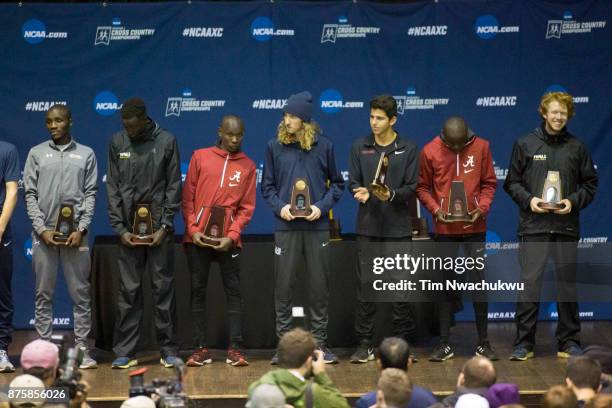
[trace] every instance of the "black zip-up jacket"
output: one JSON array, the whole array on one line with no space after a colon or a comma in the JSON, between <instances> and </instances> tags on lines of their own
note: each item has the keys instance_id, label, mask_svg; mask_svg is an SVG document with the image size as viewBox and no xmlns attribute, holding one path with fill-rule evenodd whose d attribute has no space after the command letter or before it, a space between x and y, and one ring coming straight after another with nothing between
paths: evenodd
<instances>
[{"instance_id":1,"label":"black zip-up jacket","mask_svg":"<svg viewBox=\"0 0 612 408\"><path fill-rule=\"evenodd\" d=\"M181 198L181 176L179 155L177 142L175 136L163 129L156 123L151 120L151 125L143 138L137 141L132 141L124 130L113 135L109 148L107 180L108 208L111 226L119 235L132 230L135 208L137 204L150 204L153 226L156 231L162 224L172 228L174 217L179 211Z\"/></svg>"},{"instance_id":2,"label":"black zip-up jacket","mask_svg":"<svg viewBox=\"0 0 612 408\"><path fill-rule=\"evenodd\" d=\"M389 162L386 184L391 189L391 199L385 203L372 195L365 204L359 204L357 219L357 234L366 236L395 238L411 236L412 222L408 200L413 197L417 183L418 161L418 150L416 145L409 141L401 138L398 134L392 148L387 151ZM349 158L349 178L350 194L354 194L353 189L360 187L368 188L374 179L381 153L383 148L376 148L374 134L358 139L353 143Z\"/></svg>"},{"instance_id":3,"label":"black zip-up jacket","mask_svg":"<svg viewBox=\"0 0 612 408\"><path fill-rule=\"evenodd\" d=\"M518 231L519 236L543 233L553 233L566 235L578 238L580 233L579 222L579 211L584 208L593 200L598 182L598 177L590 155L585 145L565 129L558 135L550 136L541 126L516 141L514 145L508 173L503 188L519 206L520 216ZM562 198L567 198L572 204L572 211L564 216L552 213L539 214L531 211L530 202L534 196L541 197L545 180L549 170L560 172Z\"/></svg>"}]
</instances>

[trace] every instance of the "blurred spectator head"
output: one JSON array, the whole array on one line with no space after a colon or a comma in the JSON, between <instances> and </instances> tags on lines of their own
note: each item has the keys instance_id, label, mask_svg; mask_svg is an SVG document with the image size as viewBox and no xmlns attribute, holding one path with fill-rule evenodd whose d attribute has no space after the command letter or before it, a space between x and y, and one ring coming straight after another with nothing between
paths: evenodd
<instances>
[{"instance_id":1,"label":"blurred spectator head","mask_svg":"<svg viewBox=\"0 0 612 408\"><path fill-rule=\"evenodd\" d=\"M40 389L44 389L45 385L42 380L32 375L27 374L23 374L14 378L9 385L9 389L19 389L21 390L29 388L35 389L36 388ZM43 406L44 400L42 399L37 399L17 397L10 401L13 407L39 407Z\"/></svg>"},{"instance_id":2,"label":"blurred spectator head","mask_svg":"<svg viewBox=\"0 0 612 408\"><path fill-rule=\"evenodd\" d=\"M408 369L410 354L409 344L401 338L395 337L390 337L383 340L379 346L377 351L378 359L380 362L381 369L396 368L404 371Z\"/></svg>"},{"instance_id":3,"label":"blurred spectator head","mask_svg":"<svg viewBox=\"0 0 612 408\"><path fill-rule=\"evenodd\" d=\"M278 353L279 365L284 368L291 369L296 369L301 367L307 362L308 358L312 356L316 346L315 341L311 333L302 329L298 328L290 331L284 334L279 341L277 349Z\"/></svg>"},{"instance_id":4,"label":"blurred spectator head","mask_svg":"<svg viewBox=\"0 0 612 408\"><path fill-rule=\"evenodd\" d=\"M570 359L567 366L566 377L567 385L579 389L589 388L596 392L600 390L602 369L600 364L598 361L586 356L579 356Z\"/></svg>"},{"instance_id":5,"label":"blurred spectator head","mask_svg":"<svg viewBox=\"0 0 612 408\"><path fill-rule=\"evenodd\" d=\"M547 391L543 396L542 401L542 408L575 408L577 404L577 400L576 396L572 390L567 387L560 385L550 387Z\"/></svg>"},{"instance_id":6,"label":"blurred spectator head","mask_svg":"<svg viewBox=\"0 0 612 408\"><path fill-rule=\"evenodd\" d=\"M412 385L405 370L396 368L388 368L383 370L377 384L377 389L383 392L386 404L391 407L404 407L410 401L412 389Z\"/></svg>"},{"instance_id":7,"label":"blurred spectator head","mask_svg":"<svg viewBox=\"0 0 612 408\"><path fill-rule=\"evenodd\" d=\"M51 386L54 382L59 362L59 351L56 345L46 340L38 339L27 344L22 351L20 360L24 373L33 375L41 379L47 387Z\"/></svg>"},{"instance_id":8,"label":"blurred spectator head","mask_svg":"<svg viewBox=\"0 0 612 408\"><path fill-rule=\"evenodd\" d=\"M455 408L489 408L489 404L487 400L483 397L477 394L467 393L469 394L464 394L459 397L455 405Z\"/></svg>"},{"instance_id":9,"label":"blurred spectator head","mask_svg":"<svg viewBox=\"0 0 612 408\"><path fill-rule=\"evenodd\" d=\"M467 388L488 388L496 382L496 371L494 366L490 360L484 357L477 356L469 359L463 366L459 376L457 385Z\"/></svg>"}]
</instances>

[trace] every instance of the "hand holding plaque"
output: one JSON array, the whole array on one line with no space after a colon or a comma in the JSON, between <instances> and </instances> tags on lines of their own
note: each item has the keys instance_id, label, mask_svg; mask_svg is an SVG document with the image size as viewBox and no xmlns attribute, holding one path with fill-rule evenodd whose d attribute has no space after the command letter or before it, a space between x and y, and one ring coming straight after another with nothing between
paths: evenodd
<instances>
[{"instance_id":1,"label":"hand holding plaque","mask_svg":"<svg viewBox=\"0 0 612 408\"><path fill-rule=\"evenodd\" d=\"M62 204L57 218L55 229L55 233L53 239L56 243L60 243L65 244L68 240L69 236L75 231L74 212L74 206L70 204Z\"/></svg>"},{"instance_id":2,"label":"hand holding plaque","mask_svg":"<svg viewBox=\"0 0 612 408\"><path fill-rule=\"evenodd\" d=\"M153 242L152 234L153 234L152 218L149 204L138 204L135 212L133 224L133 230L132 232L134 235L131 240L133 245L145 245L150 246Z\"/></svg>"},{"instance_id":3,"label":"hand holding plaque","mask_svg":"<svg viewBox=\"0 0 612 408\"><path fill-rule=\"evenodd\" d=\"M537 204L538 207L544 210L551 211L562 210L565 206L562 202L562 191L559 171L548 171L541 197L542 201Z\"/></svg>"},{"instance_id":4,"label":"hand holding plaque","mask_svg":"<svg viewBox=\"0 0 612 408\"><path fill-rule=\"evenodd\" d=\"M225 208L216 206L210 207L210 212L206 221L203 234L199 241L199 246L215 247L219 246L224 233L225 219Z\"/></svg>"},{"instance_id":5,"label":"hand holding plaque","mask_svg":"<svg viewBox=\"0 0 612 408\"><path fill-rule=\"evenodd\" d=\"M444 218L446 222L461 222L470 223L472 218L468 212L467 199L465 189L464 182L460 180L456 180L452 182L449 197L449 206L447 214Z\"/></svg>"},{"instance_id":6,"label":"hand holding plaque","mask_svg":"<svg viewBox=\"0 0 612 408\"><path fill-rule=\"evenodd\" d=\"M377 197L380 201L388 201L390 196L390 192L389 188L386 184L386 180L389 163L389 158L384 152L381 153L377 168L374 179L370 185L370 189L373 195Z\"/></svg>"},{"instance_id":7,"label":"hand holding plaque","mask_svg":"<svg viewBox=\"0 0 612 408\"><path fill-rule=\"evenodd\" d=\"M297 178L294 180L293 187L291 197L290 208L289 210L292 216L296 218L303 218L307 217L312 213L311 202L308 184L304 178Z\"/></svg>"}]
</instances>

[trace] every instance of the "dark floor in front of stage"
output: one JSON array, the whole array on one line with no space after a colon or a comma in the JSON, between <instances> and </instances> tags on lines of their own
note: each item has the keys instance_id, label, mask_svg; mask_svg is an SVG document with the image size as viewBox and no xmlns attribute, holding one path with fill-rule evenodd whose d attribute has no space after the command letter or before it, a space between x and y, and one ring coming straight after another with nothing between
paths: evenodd
<instances>
[{"instance_id":1,"label":"dark floor in front of stage","mask_svg":"<svg viewBox=\"0 0 612 408\"><path fill-rule=\"evenodd\" d=\"M498 372L498 381L516 383L525 395L540 394L550 386L562 383L567 362L556 357L555 323L544 322L539 324L537 337L536 358L525 362L513 362L506 360L510 353L515 327L513 323L491 323L489 327L489 338L500 358L495 364ZM273 350L248 350L250 366L237 368L225 364L225 350L213 350L214 363L200 368L187 368L184 382L187 393L194 398L217 399L221 398L230 400L244 399L248 385L270 369L269 360L273 354ZM432 363L426 360L431 350L429 344L414 348L414 352L420 361L410 368L410 376L414 383L430 389L440 396L454 391L457 376L462 364L473 355L476 339L474 323L460 323L452 332L455 349L455 358L442 363ZM82 377L93 386L88 397L93 401L117 401L126 399L129 387L128 370L114 370L110 369L111 353L98 351L97 355L100 366L97 370L85 370ZM348 359L351 349L335 349L341 360L340 364L327 366L329 374L334 382L346 397L356 397L373 388L377 379L377 370L374 362L360 365L349 364ZM582 324L582 337L583 345L597 344L612 345L612 322L587 322ZM154 352L143 352L138 358L141 365L150 368L145 375L146 384L154 378L170 378L175 372L171 369L164 369L159 364L159 355ZM18 355L23 345L36 337L35 331L18 331L9 350L12 362L18 361ZM8 383L20 370L15 374L0 375L0 385Z\"/></svg>"}]
</instances>

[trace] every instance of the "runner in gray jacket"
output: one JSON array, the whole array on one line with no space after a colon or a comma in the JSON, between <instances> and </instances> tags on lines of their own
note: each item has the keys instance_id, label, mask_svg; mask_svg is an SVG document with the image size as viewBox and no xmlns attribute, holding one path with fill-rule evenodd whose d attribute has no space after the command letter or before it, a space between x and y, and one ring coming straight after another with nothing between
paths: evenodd
<instances>
[{"instance_id":1,"label":"runner in gray jacket","mask_svg":"<svg viewBox=\"0 0 612 408\"><path fill-rule=\"evenodd\" d=\"M90 256L87 233L94 212L95 198L97 190L97 164L95 154L91 148L77 143L71 138L70 131L72 124L70 109L63 105L55 105L46 112L46 126L52 138L32 148L28 155L23 174L27 212L33 226L32 241L32 264L36 279L35 288L35 327L40 337L46 340L51 339L53 318L52 303L56 284L57 272L60 261L73 303L75 343L86 352L80 368L97 368L97 363L88 353L87 338L91 328L91 309L89 275L90 271ZM64 204L73 204L75 231L70 234L66 242L58 242L54 239L59 233L54 230L60 208Z\"/></svg>"}]
</instances>

